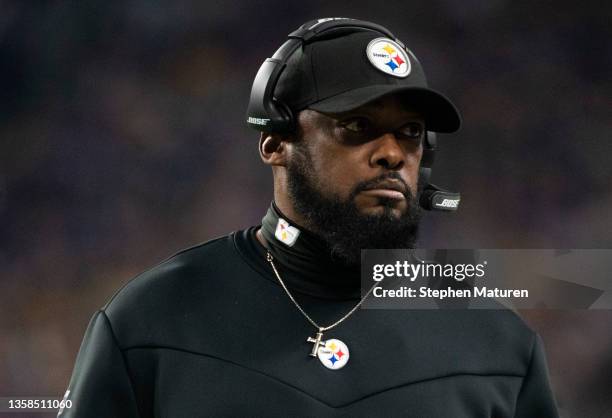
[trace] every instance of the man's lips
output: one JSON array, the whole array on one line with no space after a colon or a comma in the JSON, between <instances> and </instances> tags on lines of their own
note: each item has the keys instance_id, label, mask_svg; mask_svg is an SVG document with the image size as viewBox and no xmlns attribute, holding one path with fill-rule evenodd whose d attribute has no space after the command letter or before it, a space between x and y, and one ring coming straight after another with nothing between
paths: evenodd
<instances>
[{"instance_id":1,"label":"man's lips","mask_svg":"<svg viewBox=\"0 0 612 418\"><path fill-rule=\"evenodd\" d=\"M404 200L405 196L403 193L396 190L380 188L374 189L369 189L362 192L363 194L376 197L383 197L392 199L397 200Z\"/></svg>"},{"instance_id":2,"label":"man's lips","mask_svg":"<svg viewBox=\"0 0 612 418\"><path fill-rule=\"evenodd\" d=\"M406 199L405 192L406 194L406 189L402 183L398 181L385 181L383 182L369 186L366 190L362 191L362 193L373 196L380 197L384 197L393 199L398 200L402 200Z\"/></svg>"}]
</instances>

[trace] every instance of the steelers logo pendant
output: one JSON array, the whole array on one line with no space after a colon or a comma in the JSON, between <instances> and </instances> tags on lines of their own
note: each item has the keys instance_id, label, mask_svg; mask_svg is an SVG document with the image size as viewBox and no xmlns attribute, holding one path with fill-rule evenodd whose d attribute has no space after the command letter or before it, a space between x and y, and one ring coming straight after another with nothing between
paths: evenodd
<instances>
[{"instance_id":1,"label":"steelers logo pendant","mask_svg":"<svg viewBox=\"0 0 612 418\"><path fill-rule=\"evenodd\" d=\"M329 369L336 370L343 368L347 363L350 356L348 347L341 341L337 339L330 339L326 341L318 348L317 355L322 364Z\"/></svg>"}]
</instances>

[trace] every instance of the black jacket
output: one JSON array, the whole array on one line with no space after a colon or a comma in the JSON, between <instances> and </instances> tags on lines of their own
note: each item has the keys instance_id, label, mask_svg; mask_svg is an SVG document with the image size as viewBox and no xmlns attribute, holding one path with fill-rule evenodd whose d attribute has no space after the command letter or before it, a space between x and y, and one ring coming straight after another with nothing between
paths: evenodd
<instances>
[{"instance_id":1,"label":"black jacket","mask_svg":"<svg viewBox=\"0 0 612 418\"><path fill-rule=\"evenodd\" d=\"M342 339L351 349L350 362L341 370L329 370L308 354L312 346L305 341L314 330L291 303L255 247L252 228L185 250L127 283L102 310L95 313L86 332L68 389L72 407L59 416L84 418L155 417L187 418L210 417L396 417L523 417L546 418L558 416L549 383L541 339L511 311L454 311L360 310L325 337ZM309 314L327 324L344 314L355 304L354 300L330 300L299 294L299 301Z\"/></svg>"}]
</instances>

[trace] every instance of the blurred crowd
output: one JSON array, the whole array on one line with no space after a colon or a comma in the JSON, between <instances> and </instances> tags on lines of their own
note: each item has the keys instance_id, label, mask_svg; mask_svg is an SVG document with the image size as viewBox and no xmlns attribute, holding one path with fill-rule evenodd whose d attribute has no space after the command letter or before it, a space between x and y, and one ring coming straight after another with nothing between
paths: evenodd
<instances>
[{"instance_id":1,"label":"blurred crowd","mask_svg":"<svg viewBox=\"0 0 612 418\"><path fill-rule=\"evenodd\" d=\"M180 249L260 222L272 197L271 173L257 159L257 133L245 127L244 114L252 80L259 66L303 21L322 16L346 16L375 21L390 28L420 58L432 87L449 95L462 111L465 127L457 134L439 136L440 149L433 175L434 182L463 194L462 207L457 214L429 214L423 222L421 245L430 248L610 248L612 241L612 185L610 99L612 91L611 5L604 2L551 2L452 0L401 2L351 1L349 7L327 1L150 1L36 1L0 0L0 329L0 396L61 396L67 385L78 348L89 318L125 281ZM567 417L603 417L612 410L612 311L527 311L523 317L544 337L553 384L562 412Z\"/></svg>"}]
</instances>

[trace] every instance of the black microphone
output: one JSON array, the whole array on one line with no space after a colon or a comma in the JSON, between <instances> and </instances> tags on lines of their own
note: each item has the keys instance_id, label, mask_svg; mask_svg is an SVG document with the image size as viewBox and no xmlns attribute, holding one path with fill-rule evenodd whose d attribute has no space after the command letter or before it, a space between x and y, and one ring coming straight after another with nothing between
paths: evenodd
<instances>
[{"instance_id":1,"label":"black microphone","mask_svg":"<svg viewBox=\"0 0 612 418\"><path fill-rule=\"evenodd\" d=\"M442 189L430 183L423 189L419 202L420 206L427 210L455 211L458 209L461 198L460 193L452 192Z\"/></svg>"}]
</instances>

